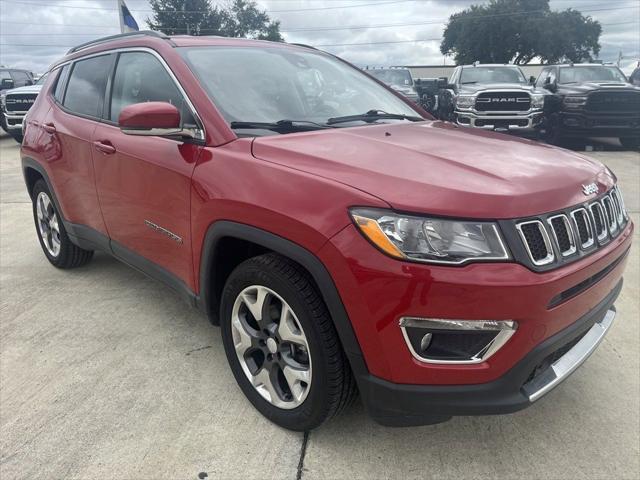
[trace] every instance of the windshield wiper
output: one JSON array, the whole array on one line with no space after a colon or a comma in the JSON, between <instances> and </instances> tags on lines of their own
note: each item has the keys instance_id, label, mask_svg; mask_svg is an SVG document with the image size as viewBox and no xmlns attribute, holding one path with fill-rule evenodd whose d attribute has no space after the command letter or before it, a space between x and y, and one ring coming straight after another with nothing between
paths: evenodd
<instances>
[{"instance_id":1,"label":"windshield wiper","mask_svg":"<svg viewBox=\"0 0 640 480\"><path fill-rule=\"evenodd\" d=\"M261 129L274 131L282 133L290 132L309 131L331 128L330 126L317 123L311 121L282 119L276 122L265 122L243 121L234 121L230 122L230 127L233 129Z\"/></svg>"},{"instance_id":2,"label":"windshield wiper","mask_svg":"<svg viewBox=\"0 0 640 480\"><path fill-rule=\"evenodd\" d=\"M388 113L380 110L370 110L363 114L352 115L330 118L326 122L327 125L332 125L340 123L346 123L355 121L374 122L383 119L392 119L407 120L416 122L425 120L424 118L416 116L412 116L401 114Z\"/></svg>"}]
</instances>

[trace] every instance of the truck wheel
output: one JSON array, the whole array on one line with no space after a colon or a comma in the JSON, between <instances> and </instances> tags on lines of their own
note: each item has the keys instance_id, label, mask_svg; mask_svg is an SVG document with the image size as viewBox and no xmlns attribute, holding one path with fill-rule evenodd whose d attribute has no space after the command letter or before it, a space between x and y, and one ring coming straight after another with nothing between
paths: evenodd
<instances>
[{"instance_id":1,"label":"truck wheel","mask_svg":"<svg viewBox=\"0 0 640 480\"><path fill-rule=\"evenodd\" d=\"M2 130L8 133L8 129L6 121L6 119L3 112L0 111L0 126Z\"/></svg>"},{"instance_id":2,"label":"truck wheel","mask_svg":"<svg viewBox=\"0 0 640 480\"><path fill-rule=\"evenodd\" d=\"M309 431L343 410L355 397L357 391L351 370L326 307L306 271L293 262L276 254L267 254L245 261L232 272L224 288L221 305L221 332L226 355L236 380L245 395L258 411L278 426L297 431Z\"/></svg>"},{"instance_id":3,"label":"truck wheel","mask_svg":"<svg viewBox=\"0 0 640 480\"><path fill-rule=\"evenodd\" d=\"M20 133L15 133L9 132L9 133L13 138L14 140L20 144L21 144L23 139L23 135Z\"/></svg>"},{"instance_id":4,"label":"truck wheel","mask_svg":"<svg viewBox=\"0 0 640 480\"><path fill-rule=\"evenodd\" d=\"M67 269L78 267L83 265L90 261L94 252L81 249L70 241L60 217L53 202L52 197L46 184L43 180L38 180L34 186L32 197L33 201L33 214L40 244L45 255L51 264L58 268Z\"/></svg>"},{"instance_id":5,"label":"truck wheel","mask_svg":"<svg viewBox=\"0 0 640 480\"><path fill-rule=\"evenodd\" d=\"M634 149L638 149L640 146L640 137L621 137L623 138L619 138L619 140L623 147L633 150Z\"/></svg>"}]
</instances>

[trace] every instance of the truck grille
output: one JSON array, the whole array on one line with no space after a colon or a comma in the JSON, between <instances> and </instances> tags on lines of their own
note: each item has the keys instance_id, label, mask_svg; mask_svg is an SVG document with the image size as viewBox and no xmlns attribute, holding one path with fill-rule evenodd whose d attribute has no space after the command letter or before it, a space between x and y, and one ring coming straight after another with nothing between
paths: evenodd
<instances>
[{"instance_id":1,"label":"truck grille","mask_svg":"<svg viewBox=\"0 0 640 480\"><path fill-rule=\"evenodd\" d=\"M7 94L5 99L7 112L24 112L28 110L32 106L38 94L34 93L12 94Z\"/></svg>"},{"instance_id":2,"label":"truck grille","mask_svg":"<svg viewBox=\"0 0 640 480\"><path fill-rule=\"evenodd\" d=\"M579 258L596 250L621 233L628 217L619 191L616 187L604 195L589 204L574 207L562 212L536 219L531 219L514 223L524 246L528 260L536 267L547 266L574 258Z\"/></svg>"},{"instance_id":3,"label":"truck grille","mask_svg":"<svg viewBox=\"0 0 640 480\"><path fill-rule=\"evenodd\" d=\"M603 91L597 91L588 95L587 105L586 106L587 110L594 112L621 112L638 113L640 110L640 93L620 91L609 92Z\"/></svg>"},{"instance_id":4,"label":"truck grille","mask_svg":"<svg viewBox=\"0 0 640 480\"><path fill-rule=\"evenodd\" d=\"M477 111L526 111L530 109L531 102L530 95L525 92L488 92L484 93L480 93L477 97L475 107Z\"/></svg>"}]
</instances>

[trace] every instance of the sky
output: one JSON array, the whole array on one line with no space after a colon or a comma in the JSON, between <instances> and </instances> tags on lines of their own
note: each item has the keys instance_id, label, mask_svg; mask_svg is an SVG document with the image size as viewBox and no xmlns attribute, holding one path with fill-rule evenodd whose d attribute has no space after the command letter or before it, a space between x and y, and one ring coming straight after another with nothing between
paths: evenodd
<instances>
[{"instance_id":1,"label":"sky","mask_svg":"<svg viewBox=\"0 0 640 480\"><path fill-rule=\"evenodd\" d=\"M452 59L444 56L438 51L444 26L450 15L471 5L485 3L487 0L256 0L260 8L267 10L270 17L281 22L281 30L286 41L312 45L342 57L351 62L361 66L454 64ZM103 36L119 33L119 21L116 0L0 0L0 64L20 68L26 68L40 74L72 46ZM640 0L550 0L552 10L576 9L600 22L603 27L600 58L605 61L616 61L621 50L626 58L620 64L629 74L640 58ZM147 28L145 20L152 14L147 0L124 0L142 29ZM211 0L211 4L224 4L226 0Z\"/></svg>"}]
</instances>

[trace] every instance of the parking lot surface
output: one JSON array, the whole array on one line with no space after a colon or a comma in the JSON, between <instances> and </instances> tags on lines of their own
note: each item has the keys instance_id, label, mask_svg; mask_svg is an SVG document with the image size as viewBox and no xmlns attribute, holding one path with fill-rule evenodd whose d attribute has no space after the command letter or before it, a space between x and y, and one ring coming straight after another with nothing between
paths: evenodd
<instances>
[{"instance_id":1,"label":"parking lot surface","mask_svg":"<svg viewBox=\"0 0 640 480\"><path fill-rule=\"evenodd\" d=\"M266 479L403 478L597 478L636 479L640 477L640 261L637 227L615 323L599 349L571 378L527 410L508 416L462 417L434 426L392 429L373 424L358 403L340 417L307 435L282 430L261 417L242 395L228 368L218 329L181 301L171 290L101 253L88 266L72 271L57 270L46 261L36 238L30 204L19 167L19 145L3 135L0 141L0 469L1 479L140 479L255 478ZM617 174L634 222L639 225L640 199L640 153L610 150L586 153L606 163Z\"/></svg>"}]
</instances>

